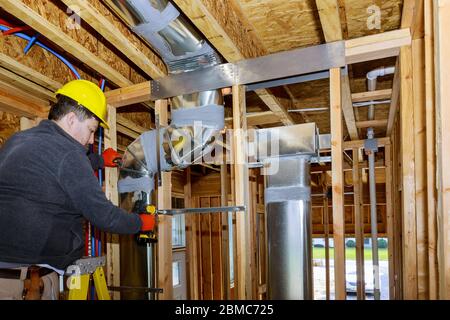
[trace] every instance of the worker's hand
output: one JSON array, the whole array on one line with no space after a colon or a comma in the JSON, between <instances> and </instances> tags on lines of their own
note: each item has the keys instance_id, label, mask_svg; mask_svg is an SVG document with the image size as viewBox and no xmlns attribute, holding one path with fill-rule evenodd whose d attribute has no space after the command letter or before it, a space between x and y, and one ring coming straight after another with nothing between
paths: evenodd
<instances>
[{"instance_id":1,"label":"worker's hand","mask_svg":"<svg viewBox=\"0 0 450 320\"><path fill-rule=\"evenodd\" d=\"M120 165L121 165L122 159L122 157L118 152L111 148L109 148L105 150L102 155L104 161L104 165L107 167L116 167Z\"/></svg>"},{"instance_id":2,"label":"worker's hand","mask_svg":"<svg viewBox=\"0 0 450 320\"><path fill-rule=\"evenodd\" d=\"M139 214L142 224L140 232L145 232L154 231L154 230L156 223L157 215L153 214L144 213L140 214Z\"/></svg>"},{"instance_id":3,"label":"worker's hand","mask_svg":"<svg viewBox=\"0 0 450 320\"><path fill-rule=\"evenodd\" d=\"M89 159L92 167L94 171L96 171L104 168L104 161L102 157L96 153L94 152L90 152L90 150L87 154L87 156Z\"/></svg>"}]
</instances>

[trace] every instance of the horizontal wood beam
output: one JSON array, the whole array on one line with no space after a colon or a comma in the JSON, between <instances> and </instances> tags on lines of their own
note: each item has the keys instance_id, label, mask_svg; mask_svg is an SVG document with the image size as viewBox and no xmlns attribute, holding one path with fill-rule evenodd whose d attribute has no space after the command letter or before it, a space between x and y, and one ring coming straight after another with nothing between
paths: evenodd
<instances>
[{"instance_id":1,"label":"horizontal wood beam","mask_svg":"<svg viewBox=\"0 0 450 320\"><path fill-rule=\"evenodd\" d=\"M146 102L150 101L151 89L151 81L141 83L109 91L105 93L107 100L108 104L112 106L117 108L133 104L139 103Z\"/></svg>"},{"instance_id":2,"label":"horizontal wood beam","mask_svg":"<svg viewBox=\"0 0 450 320\"><path fill-rule=\"evenodd\" d=\"M386 127L388 122L387 118L382 120L372 120L362 121L356 122L356 126L359 128L379 127Z\"/></svg>"},{"instance_id":3,"label":"horizontal wood beam","mask_svg":"<svg viewBox=\"0 0 450 320\"><path fill-rule=\"evenodd\" d=\"M382 89L384 90L379 90L371 91L356 93L352 94L352 102L363 102L379 100L383 100L390 99L392 94L392 89Z\"/></svg>"},{"instance_id":4,"label":"horizontal wood beam","mask_svg":"<svg viewBox=\"0 0 450 320\"><path fill-rule=\"evenodd\" d=\"M411 36L409 28L405 28L367 36L345 41L346 59L346 63L350 64L367 61L385 58L399 55L400 49L403 46L411 45Z\"/></svg>"},{"instance_id":5,"label":"horizontal wood beam","mask_svg":"<svg viewBox=\"0 0 450 320\"><path fill-rule=\"evenodd\" d=\"M0 86L0 110L3 111L15 114L15 115L30 118L47 118L47 111L44 109L48 106L36 104L36 102L29 99L24 98L24 96L19 96L17 93L21 90L9 91L4 91Z\"/></svg>"},{"instance_id":6,"label":"horizontal wood beam","mask_svg":"<svg viewBox=\"0 0 450 320\"><path fill-rule=\"evenodd\" d=\"M363 148L364 146L365 140L356 140L352 141L345 141L343 144L344 151L345 150L349 150L355 148ZM383 138L377 138L378 145L379 147L383 147L388 144L391 144L390 139L389 137L385 137Z\"/></svg>"}]
</instances>

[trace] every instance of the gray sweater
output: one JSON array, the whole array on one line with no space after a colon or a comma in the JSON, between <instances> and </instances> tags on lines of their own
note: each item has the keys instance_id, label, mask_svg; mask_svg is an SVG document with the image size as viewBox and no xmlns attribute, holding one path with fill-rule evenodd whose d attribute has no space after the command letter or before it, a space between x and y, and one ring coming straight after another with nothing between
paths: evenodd
<instances>
[{"instance_id":1,"label":"gray sweater","mask_svg":"<svg viewBox=\"0 0 450 320\"><path fill-rule=\"evenodd\" d=\"M0 261L31 264L46 263L62 270L77 259L81 258L84 252L83 222L85 218L101 230L114 233L129 234L137 233L142 225L138 214L131 214L113 205L105 196L100 187L86 154L86 149L53 121L45 120L36 127L16 134L9 139L0 150Z\"/></svg>"}]
</instances>

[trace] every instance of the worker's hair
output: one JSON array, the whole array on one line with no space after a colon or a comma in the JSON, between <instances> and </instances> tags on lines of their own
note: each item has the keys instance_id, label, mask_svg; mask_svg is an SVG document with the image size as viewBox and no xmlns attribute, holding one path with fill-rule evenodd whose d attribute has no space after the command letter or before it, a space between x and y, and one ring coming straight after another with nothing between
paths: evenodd
<instances>
[{"instance_id":1,"label":"worker's hair","mask_svg":"<svg viewBox=\"0 0 450 320\"><path fill-rule=\"evenodd\" d=\"M49 112L48 117L49 120L53 120L57 121L64 117L67 113L74 112L78 119L82 121L92 118L99 120L93 113L84 107L79 104L74 100L66 96L62 95L57 95L57 102L52 105Z\"/></svg>"}]
</instances>

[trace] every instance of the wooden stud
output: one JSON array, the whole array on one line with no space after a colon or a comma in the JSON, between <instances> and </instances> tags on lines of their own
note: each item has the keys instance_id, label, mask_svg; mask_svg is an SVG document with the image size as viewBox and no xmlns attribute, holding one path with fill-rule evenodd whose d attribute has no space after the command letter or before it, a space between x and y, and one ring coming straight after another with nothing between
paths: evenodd
<instances>
[{"instance_id":1,"label":"wooden stud","mask_svg":"<svg viewBox=\"0 0 450 320\"><path fill-rule=\"evenodd\" d=\"M188 287L189 299L194 300L199 300L198 277L198 263L199 259L198 255L197 236L197 217L194 215L185 215L186 235L186 243L187 265L187 279ZM191 169L189 166L185 171L184 200L184 204L186 208L193 207L192 195L191 174Z\"/></svg>"},{"instance_id":2,"label":"wooden stud","mask_svg":"<svg viewBox=\"0 0 450 320\"><path fill-rule=\"evenodd\" d=\"M400 54L400 68L401 88L400 96L401 106L400 110L401 118L401 132L402 176L403 180L402 195L403 223L403 252L404 262L403 277L404 299L417 299L417 256L416 219L415 182L414 119L413 76L411 46L402 47Z\"/></svg>"},{"instance_id":3,"label":"wooden stud","mask_svg":"<svg viewBox=\"0 0 450 320\"><path fill-rule=\"evenodd\" d=\"M133 104L145 102L149 102L151 95L151 82L147 81L139 84L132 85L125 87L105 92L108 104L117 108Z\"/></svg>"},{"instance_id":4,"label":"wooden stud","mask_svg":"<svg viewBox=\"0 0 450 320\"><path fill-rule=\"evenodd\" d=\"M450 64L448 59L450 52L450 39L448 36L448 30L450 30L450 0L436 0L434 3L434 26L435 74L436 106L436 149L437 159L436 163L437 171L436 177L437 183L437 201L438 199L437 213L439 280L439 299L450 299L450 165L450 109L449 105L450 99Z\"/></svg>"},{"instance_id":5,"label":"wooden stud","mask_svg":"<svg viewBox=\"0 0 450 320\"><path fill-rule=\"evenodd\" d=\"M392 186L393 182L392 159L391 145L386 145L384 151L386 167L385 171L386 181L385 185L386 199L386 214L387 226L388 248L389 291L389 299L394 300L396 296L395 284L396 280L395 268L394 263L394 259L395 255L400 253L395 252L394 231L393 200L393 188Z\"/></svg>"},{"instance_id":6,"label":"wooden stud","mask_svg":"<svg viewBox=\"0 0 450 320\"><path fill-rule=\"evenodd\" d=\"M170 216L159 215L158 227L157 262L158 277L157 275L158 287L163 289L163 293L159 295L159 299L164 300L168 300L173 299L172 266L172 217ZM158 186L158 202L158 209L171 209L171 172L160 172L161 186ZM161 126L168 126L168 104L167 100L158 100L155 104L155 110Z\"/></svg>"},{"instance_id":7,"label":"wooden stud","mask_svg":"<svg viewBox=\"0 0 450 320\"><path fill-rule=\"evenodd\" d=\"M106 237L106 259L107 263L106 274L107 283L111 286L120 286L120 241L118 234L110 234L108 233ZM118 168L105 168L105 190L106 196L114 205L119 206L119 195L117 186L118 178ZM109 129L104 129L104 141L105 149L110 148L117 150L117 140L116 117L116 109L108 105L108 117L107 121L109 125ZM114 291L112 294L113 299L118 300L120 299L120 292Z\"/></svg>"},{"instance_id":8,"label":"wooden stud","mask_svg":"<svg viewBox=\"0 0 450 320\"><path fill-rule=\"evenodd\" d=\"M438 275L437 252L437 241L436 228L437 224L436 215L436 208L437 204L436 199L436 141L435 104L434 99L435 95L434 76L434 56L433 43L434 39L433 28L433 1L424 1L424 37L425 73L425 100L426 154L427 204L428 220L428 251L429 299L434 300L438 298Z\"/></svg>"},{"instance_id":9,"label":"wooden stud","mask_svg":"<svg viewBox=\"0 0 450 320\"><path fill-rule=\"evenodd\" d=\"M427 235L428 237L427 226L428 221L427 214L427 204L426 193L427 189L426 180L426 151L425 104L425 80L424 71L425 67L424 62L424 43L423 39L417 39L412 42L413 81L414 103L414 149L415 153L414 157L415 165L415 192L416 214L416 218L417 258L418 294L418 299L428 299L429 294L428 283L428 246Z\"/></svg>"},{"instance_id":10,"label":"wooden stud","mask_svg":"<svg viewBox=\"0 0 450 320\"><path fill-rule=\"evenodd\" d=\"M228 217L229 213L226 212L221 213L222 227L222 259L223 299L228 301L230 298L230 263L229 258L230 254L229 245L229 228ZM224 164L221 165L221 171L220 175L221 181L221 206L228 206L229 181L228 172L228 167L225 160L225 155L224 158Z\"/></svg>"},{"instance_id":11,"label":"wooden stud","mask_svg":"<svg viewBox=\"0 0 450 320\"><path fill-rule=\"evenodd\" d=\"M344 219L343 168L343 129L342 116L341 93L341 75L340 69L336 68L330 70L330 113L331 131L332 175L333 209L333 225L334 247L335 300L346 300L345 269L345 240L344 229L345 223Z\"/></svg>"},{"instance_id":12,"label":"wooden stud","mask_svg":"<svg viewBox=\"0 0 450 320\"><path fill-rule=\"evenodd\" d=\"M245 135L246 135L247 127L245 115L246 113L245 86L233 86L233 114L234 142L233 147L235 179L234 183L235 189L235 201L236 205L246 205L247 212L240 212L236 213L236 231L237 259L235 262L237 269L237 299L251 299L253 291L251 278L254 274L255 266L254 261L250 260L251 236L250 221L249 180L247 158L247 145Z\"/></svg>"}]
</instances>

